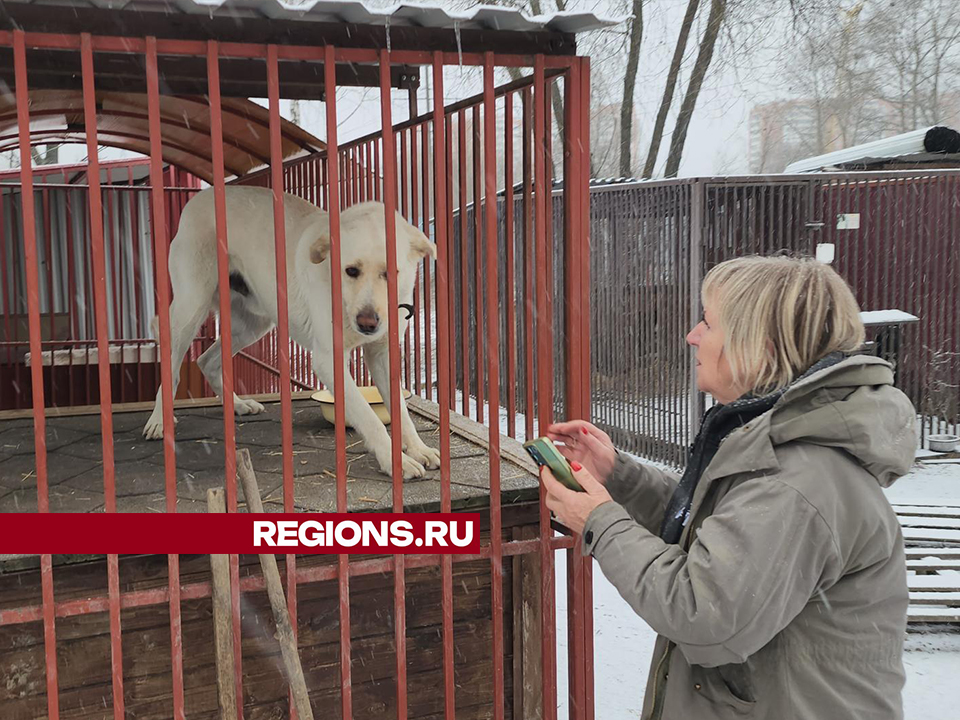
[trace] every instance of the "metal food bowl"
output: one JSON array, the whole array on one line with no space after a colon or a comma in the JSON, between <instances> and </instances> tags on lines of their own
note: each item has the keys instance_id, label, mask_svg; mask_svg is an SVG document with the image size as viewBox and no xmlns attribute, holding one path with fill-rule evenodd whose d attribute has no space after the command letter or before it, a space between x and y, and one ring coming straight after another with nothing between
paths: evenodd
<instances>
[{"instance_id":1,"label":"metal food bowl","mask_svg":"<svg viewBox=\"0 0 960 720\"><path fill-rule=\"evenodd\" d=\"M375 386L360 386L359 390L364 398L371 406L381 421L386 425L390 424L389 410L384 403L379 391ZM311 395L312 399L320 403L323 416L330 424L335 424L335 404L334 395L327 390L322 390ZM405 389L403 393L404 400L410 398L412 393ZM345 427L352 427L348 422Z\"/></svg>"},{"instance_id":2,"label":"metal food bowl","mask_svg":"<svg viewBox=\"0 0 960 720\"><path fill-rule=\"evenodd\" d=\"M931 451L938 452L953 452L956 448L958 442L960 442L960 436L949 434L940 434L936 435L931 435L927 436L928 446Z\"/></svg>"}]
</instances>

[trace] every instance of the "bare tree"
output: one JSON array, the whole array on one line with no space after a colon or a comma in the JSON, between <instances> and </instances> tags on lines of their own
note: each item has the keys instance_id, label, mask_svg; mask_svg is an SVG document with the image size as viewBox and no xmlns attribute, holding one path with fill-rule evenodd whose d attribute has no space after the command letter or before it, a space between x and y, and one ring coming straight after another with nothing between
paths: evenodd
<instances>
[{"instance_id":1,"label":"bare tree","mask_svg":"<svg viewBox=\"0 0 960 720\"><path fill-rule=\"evenodd\" d=\"M895 132L903 132L944 121L957 110L954 97L960 82L960 7L953 0L905 0L894 6L882 6L868 18L863 28L865 44L874 58L884 87L879 95L894 108L889 129Z\"/></svg>"},{"instance_id":2,"label":"bare tree","mask_svg":"<svg viewBox=\"0 0 960 720\"><path fill-rule=\"evenodd\" d=\"M699 5L699 0L689 0L681 25L680 31L665 83L664 91L652 133L650 146L643 172L642 177L646 179L652 177L662 139L667 118L673 99L680 72L682 61L686 50L688 39Z\"/></svg>"},{"instance_id":3,"label":"bare tree","mask_svg":"<svg viewBox=\"0 0 960 720\"><path fill-rule=\"evenodd\" d=\"M627 62L622 102L620 112L620 175L626 177L633 175L632 149L633 131L634 96L639 58L643 35L643 6L644 0L633 0L632 6L633 16L630 22L629 42L627 54Z\"/></svg>"},{"instance_id":4,"label":"bare tree","mask_svg":"<svg viewBox=\"0 0 960 720\"><path fill-rule=\"evenodd\" d=\"M696 105L703 82L712 60L714 50L726 12L727 0L712 0L707 25L700 43L698 53L684 98L676 121L666 165L665 177L676 177L691 118Z\"/></svg>"}]
</instances>

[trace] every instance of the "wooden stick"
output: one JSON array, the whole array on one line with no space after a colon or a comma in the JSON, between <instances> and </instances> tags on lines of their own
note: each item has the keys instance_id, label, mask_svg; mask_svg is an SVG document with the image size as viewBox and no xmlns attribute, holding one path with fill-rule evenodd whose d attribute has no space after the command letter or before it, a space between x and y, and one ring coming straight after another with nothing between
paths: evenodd
<instances>
[{"instance_id":1,"label":"wooden stick","mask_svg":"<svg viewBox=\"0 0 960 720\"><path fill-rule=\"evenodd\" d=\"M218 694L221 720L234 720L238 717L236 691L234 653L233 651L229 556L224 554L211 554L212 594L215 640L215 654ZM226 508L224 489L209 489L207 493L208 513L226 513Z\"/></svg>"},{"instance_id":2,"label":"wooden stick","mask_svg":"<svg viewBox=\"0 0 960 720\"><path fill-rule=\"evenodd\" d=\"M299 720L314 720L295 638L284 594L276 558L274 554L261 554L259 557L270 603L277 629L277 637ZM257 481L248 450L244 448L237 452L237 467L249 513L264 513Z\"/></svg>"}]
</instances>

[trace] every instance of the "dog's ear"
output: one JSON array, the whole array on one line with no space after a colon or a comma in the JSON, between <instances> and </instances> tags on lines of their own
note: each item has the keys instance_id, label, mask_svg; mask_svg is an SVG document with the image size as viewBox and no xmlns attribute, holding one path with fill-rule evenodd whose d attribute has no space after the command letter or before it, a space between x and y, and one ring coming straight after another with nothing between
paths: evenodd
<instances>
[{"instance_id":1,"label":"dog's ear","mask_svg":"<svg viewBox=\"0 0 960 720\"><path fill-rule=\"evenodd\" d=\"M301 237L301 243L308 243L310 261L315 264L320 264L328 257L330 249L330 234L328 218L325 216L321 219L315 219L306 229Z\"/></svg>"},{"instance_id":2,"label":"dog's ear","mask_svg":"<svg viewBox=\"0 0 960 720\"><path fill-rule=\"evenodd\" d=\"M408 226L408 234L411 258L418 260L428 256L435 259L437 255L436 245L432 242L418 229L412 226Z\"/></svg>"}]
</instances>

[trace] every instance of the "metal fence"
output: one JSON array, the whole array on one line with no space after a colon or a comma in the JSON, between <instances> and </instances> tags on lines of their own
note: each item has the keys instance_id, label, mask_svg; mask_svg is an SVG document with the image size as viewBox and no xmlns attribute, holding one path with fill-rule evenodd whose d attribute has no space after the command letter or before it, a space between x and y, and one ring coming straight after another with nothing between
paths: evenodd
<instances>
[{"instance_id":1,"label":"metal fence","mask_svg":"<svg viewBox=\"0 0 960 720\"><path fill-rule=\"evenodd\" d=\"M960 174L952 170L710 178L601 186L591 190L592 338L593 419L624 449L672 466L681 466L706 400L696 389L691 353L683 338L700 316L699 289L702 276L717 263L738 256L786 251L812 255L820 243L835 245L834 267L849 283L862 310L898 309L920 317L919 322L904 328L897 363L897 383L917 408L921 440L926 434L957 429L960 376L960 293L956 285L960 261L952 250L960 225Z\"/></svg>"},{"instance_id":2,"label":"metal fence","mask_svg":"<svg viewBox=\"0 0 960 720\"><path fill-rule=\"evenodd\" d=\"M393 208L412 213L411 222L423 224L432 211L439 219L437 262L424 268L417 302L436 309L437 344L414 323L414 356L438 374L441 509L451 511L451 432L456 354L454 313L465 308L450 297L459 292L474 293L473 311L487 323L476 322L472 352L486 370L471 392L480 406L511 408L515 374L522 362L539 401L524 408L543 425L552 421L554 386L565 388L566 412L580 418L589 414L588 320L579 310L588 306L587 202L589 63L581 57L390 49L235 42L32 33L0 31L0 45L13 53L21 157L30 158L31 126L28 79L38 54L64 52L82 61L82 77L70 81L83 91L85 131L90 163L88 201L96 344L105 512L117 512L117 469L110 371L109 295L103 204L113 191L100 184L95 93L105 78L94 70L109 52L145 68L150 166L149 203L157 298L164 435L164 496L166 512L177 512L177 460L174 442L173 393L167 251L174 224L166 217L160 129L161 70L169 57L188 57L206 64L214 186L223 364L223 469L228 513L238 509L234 388L241 390L232 362L223 146L221 65L249 60L269 100L270 162L262 183L291 190L330 210L332 266L339 265L340 209L362 198L361 187L384 200L388 242L387 281L392 316L399 318ZM539 678L534 684L544 719L557 717L556 551L567 551L568 690L570 718L593 718L591 563L580 552L580 539L556 535L543 497L536 504L536 537L520 540L507 536L501 502L500 418L488 418L486 445L489 461L489 538L476 558L488 567L491 628L489 678L492 700L482 713L501 718L509 713L505 678L504 569L507 558L538 557L539 628ZM169 555L162 589L122 589L119 555L107 555L107 574L97 592L72 605L63 599L50 554L40 555L41 597L0 611L0 627L35 622L43 623L43 662L29 671L35 698L51 719L60 717L58 630L65 616L108 616L111 676L97 703L99 715L137 713L129 660L144 651L124 645L122 609L147 606L169 607L169 650L161 671L170 675L170 691L161 698L168 717L184 719L192 698L185 695L182 602L209 596L211 588L182 579L179 555ZM447 718L454 718L463 678L454 674L455 634L463 638L463 628L454 626L454 567L471 558L349 558L343 554L320 575L287 556L285 572L294 625L298 598L322 581L336 583L338 638L339 697L325 700L339 717L368 716L373 706L354 707L351 665L361 639L351 634L351 593L359 577L385 575L394 602L381 609L393 632L396 716L408 717L407 577L415 567L439 567L434 580L442 615L442 633L432 639L431 651L442 656L441 683L433 688ZM534 369L530 344L503 367L489 348L512 347L513 331L500 335L501 321L510 329L521 322L515 307L498 297L496 206L499 148L511 158L512 110L525 104L524 136L530 155L519 177L531 193L523 211L533 230L523 236L537 268L552 268L536 286L525 285L525 330L541 348L553 346L555 333L564 332L569 348L562 359L541 351ZM327 152L301 161L283 164L280 141L281 67L305 63L323 77L327 116ZM460 287L453 222L453 124L468 112L484 122L472 168L475 187L482 188L485 221L472 246L480 263ZM283 194L274 198L278 326L276 359L279 370L283 509L294 512L293 413L291 387L300 369L289 348ZM338 145L337 96L339 69L365 65L378 80L383 133ZM20 172L23 263L29 350L34 358L42 357L39 248L34 173L28 161ZM333 368L325 381L335 387L336 511L348 510L342 303L335 272L332 292ZM395 126L392 119L391 71L405 64L430 68L433 105L426 114ZM47 463L46 389L40 362L30 365L35 472L30 474L40 512L51 511ZM564 203L561 223L548 208L549 97L560 82L564 99ZM256 702L240 688L249 656L241 647L240 603L256 587L241 580L239 557L230 558L230 603L238 696ZM483 69L483 94L458 106L443 107L444 65L469 65ZM405 509L400 422L391 424L392 509ZM393 321L389 338L391 416L399 418L401 342ZM496 68L533 65L526 77L508 86L494 87ZM568 305L562 329L550 325L561 296ZM431 398L433 385L416 376L413 391ZM549 280L555 271L563 273L563 295L555 294ZM430 153L411 151L407 141L418 134ZM562 237L556 261L549 252L548 237ZM417 220L417 190L425 207ZM421 158L421 182L412 179ZM506 434L516 432L510 413ZM414 312L429 325L430 314Z\"/></svg>"}]
</instances>

